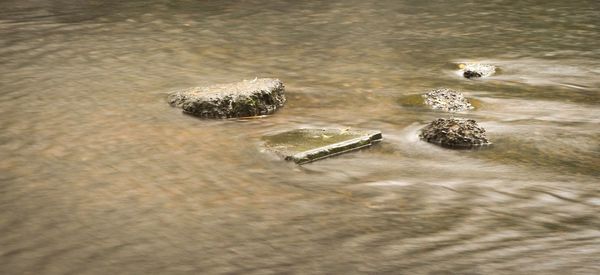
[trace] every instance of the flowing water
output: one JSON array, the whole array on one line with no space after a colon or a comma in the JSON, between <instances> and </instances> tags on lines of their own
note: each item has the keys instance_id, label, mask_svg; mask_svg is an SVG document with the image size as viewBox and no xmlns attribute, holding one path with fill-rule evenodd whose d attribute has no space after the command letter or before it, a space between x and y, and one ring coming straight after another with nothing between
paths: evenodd
<instances>
[{"instance_id":1,"label":"flowing water","mask_svg":"<svg viewBox=\"0 0 600 275\"><path fill-rule=\"evenodd\" d=\"M286 273L321 274L600 274L600 12L600 2L595 0L501 1L253 1L188 1L0 0L0 274L265 274ZM165 102L167 93L180 88L272 76L284 81L289 102L273 116L256 119L204 120L185 115ZM344 127L382 130L385 141L371 148L302 166L283 161L260 148L261 136L303 127ZM477 109L457 115L475 119L486 129L493 146L482 150L449 150L418 140L418 130L433 119L450 115L406 104L405 97L440 87L456 89L480 103ZM488 79L466 80L455 73L458 62L483 62L498 65L501 71Z\"/></svg>"}]
</instances>

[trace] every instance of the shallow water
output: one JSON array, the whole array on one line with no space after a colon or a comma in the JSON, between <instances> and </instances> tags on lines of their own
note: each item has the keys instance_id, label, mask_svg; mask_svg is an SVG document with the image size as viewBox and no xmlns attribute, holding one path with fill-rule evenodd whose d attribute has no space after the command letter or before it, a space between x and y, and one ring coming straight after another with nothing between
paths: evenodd
<instances>
[{"instance_id":1,"label":"shallow water","mask_svg":"<svg viewBox=\"0 0 600 275\"><path fill-rule=\"evenodd\" d=\"M355 273L429 274L600 274L600 47L600 4L596 1L446 1L434 4L427 1L198 1L81 1L1 0L0 17L0 274L161 274L236 273L247 274L296 273L350 274ZM285 81L288 103L274 115L260 119L202 120L187 116L166 104L167 92L181 88L273 76ZM494 146L480 150L449 150L419 141L417 131L431 120L450 115L404 104L402 99L438 87L457 89L479 102L476 109L458 115L475 119L486 128ZM301 127L344 127L382 130L385 140L372 148L301 166L286 162L260 149L261 136ZM482 61L500 66L500 73L487 79L467 80L456 74L456 62Z\"/></svg>"}]
</instances>

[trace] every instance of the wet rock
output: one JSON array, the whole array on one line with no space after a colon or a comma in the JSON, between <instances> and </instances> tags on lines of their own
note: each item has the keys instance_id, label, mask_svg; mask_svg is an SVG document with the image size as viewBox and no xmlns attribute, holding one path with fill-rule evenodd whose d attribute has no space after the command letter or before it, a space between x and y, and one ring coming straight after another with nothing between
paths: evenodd
<instances>
[{"instance_id":1,"label":"wet rock","mask_svg":"<svg viewBox=\"0 0 600 275\"><path fill-rule=\"evenodd\" d=\"M424 95L422 96L425 100L425 104L429 106L433 109L441 110L449 112L455 112L467 110L474 108L464 95L460 92L449 89L443 88L432 90Z\"/></svg>"},{"instance_id":2,"label":"wet rock","mask_svg":"<svg viewBox=\"0 0 600 275\"><path fill-rule=\"evenodd\" d=\"M451 148L468 148L489 145L491 144L486 137L485 130L481 127L477 125L476 121L468 119L461 119L451 118L447 119L442 118L435 120L420 130L419 137L428 142Z\"/></svg>"},{"instance_id":3,"label":"wet rock","mask_svg":"<svg viewBox=\"0 0 600 275\"><path fill-rule=\"evenodd\" d=\"M303 164L334 156L367 147L382 140L382 135L380 131L369 131L342 129L299 129L263 137L264 145L267 149L272 151L286 160L293 161L298 164Z\"/></svg>"},{"instance_id":4,"label":"wet rock","mask_svg":"<svg viewBox=\"0 0 600 275\"><path fill-rule=\"evenodd\" d=\"M196 87L174 92L168 96L168 101L171 106L181 108L185 113L204 118L222 118L245 117L272 114L279 108L283 106L286 100L283 83L279 79L263 78L251 80L246 80L236 83L222 84L204 87Z\"/></svg>"},{"instance_id":5,"label":"wet rock","mask_svg":"<svg viewBox=\"0 0 600 275\"><path fill-rule=\"evenodd\" d=\"M470 71L471 70L467 71L464 71L463 74L464 77L469 79L472 78L478 78L482 76L482 74L478 72L474 71Z\"/></svg>"},{"instance_id":6,"label":"wet rock","mask_svg":"<svg viewBox=\"0 0 600 275\"><path fill-rule=\"evenodd\" d=\"M464 77L469 79L474 78L486 77L490 76L494 74L496 70L496 67L492 65L487 64L471 63L468 63L464 64L459 64L459 67L462 71L462 73Z\"/></svg>"}]
</instances>

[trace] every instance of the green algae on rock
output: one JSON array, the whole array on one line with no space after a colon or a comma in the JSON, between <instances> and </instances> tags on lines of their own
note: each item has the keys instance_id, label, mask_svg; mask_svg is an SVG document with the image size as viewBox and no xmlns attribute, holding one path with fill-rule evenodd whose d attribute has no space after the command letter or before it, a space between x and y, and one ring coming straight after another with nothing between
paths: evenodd
<instances>
[{"instance_id":1,"label":"green algae on rock","mask_svg":"<svg viewBox=\"0 0 600 275\"><path fill-rule=\"evenodd\" d=\"M420 130L419 137L427 142L450 148L470 148L489 145L492 143L486 138L485 129L477 125L476 120L451 118L448 119L440 118L435 120Z\"/></svg>"},{"instance_id":2,"label":"green algae on rock","mask_svg":"<svg viewBox=\"0 0 600 275\"><path fill-rule=\"evenodd\" d=\"M294 130L263 137L264 146L282 157L286 160L291 160L298 164L303 164L323 159L370 146L382 140L382 135L380 131L371 131L340 129L297 129Z\"/></svg>"},{"instance_id":3,"label":"green algae on rock","mask_svg":"<svg viewBox=\"0 0 600 275\"><path fill-rule=\"evenodd\" d=\"M170 106L182 108L183 112L189 114L203 118L227 118L256 116L272 114L286 102L283 83L279 79L263 78L259 78L252 80L245 80L240 82L225 84L221 84L204 87L195 87L171 93L168 98Z\"/></svg>"}]
</instances>

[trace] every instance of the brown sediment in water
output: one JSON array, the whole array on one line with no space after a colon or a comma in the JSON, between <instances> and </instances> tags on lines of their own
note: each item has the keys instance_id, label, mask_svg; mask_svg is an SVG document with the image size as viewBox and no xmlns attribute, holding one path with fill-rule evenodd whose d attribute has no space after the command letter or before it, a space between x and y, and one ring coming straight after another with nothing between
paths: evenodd
<instances>
[{"instance_id":1,"label":"brown sediment in water","mask_svg":"<svg viewBox=\"0 0 600 275\"><path fill-rule=\"evenodd\" d=\"M475 5L470 1L319 1L68 1L1 1L0 17L0 220L0 274L360 274L597 274L600 251L600 190L598 186L600 155L600 85L598 49L598 12L590 1L547 0L534 5L529 1L483 1ZM208 86L262 75L275 76L285 80L286 106L265 119L193 119L165 103L166 92L176 87ZM386 140L365 150L302 166L287 163L261 151L262 136L300 128L335 128L341 125L355 129L380 129ZM484 150L447 150L419 140L417 132L424 122L451 115L422 106L398 104L404 96L415 94L422 105L422 93L434 87L449 87L464 92L476 109L460 114L478 121L494 144ZM476 59L503 69L491 77L470 81L457 74L455 63Z\"/></svg>"}]
</instances>

